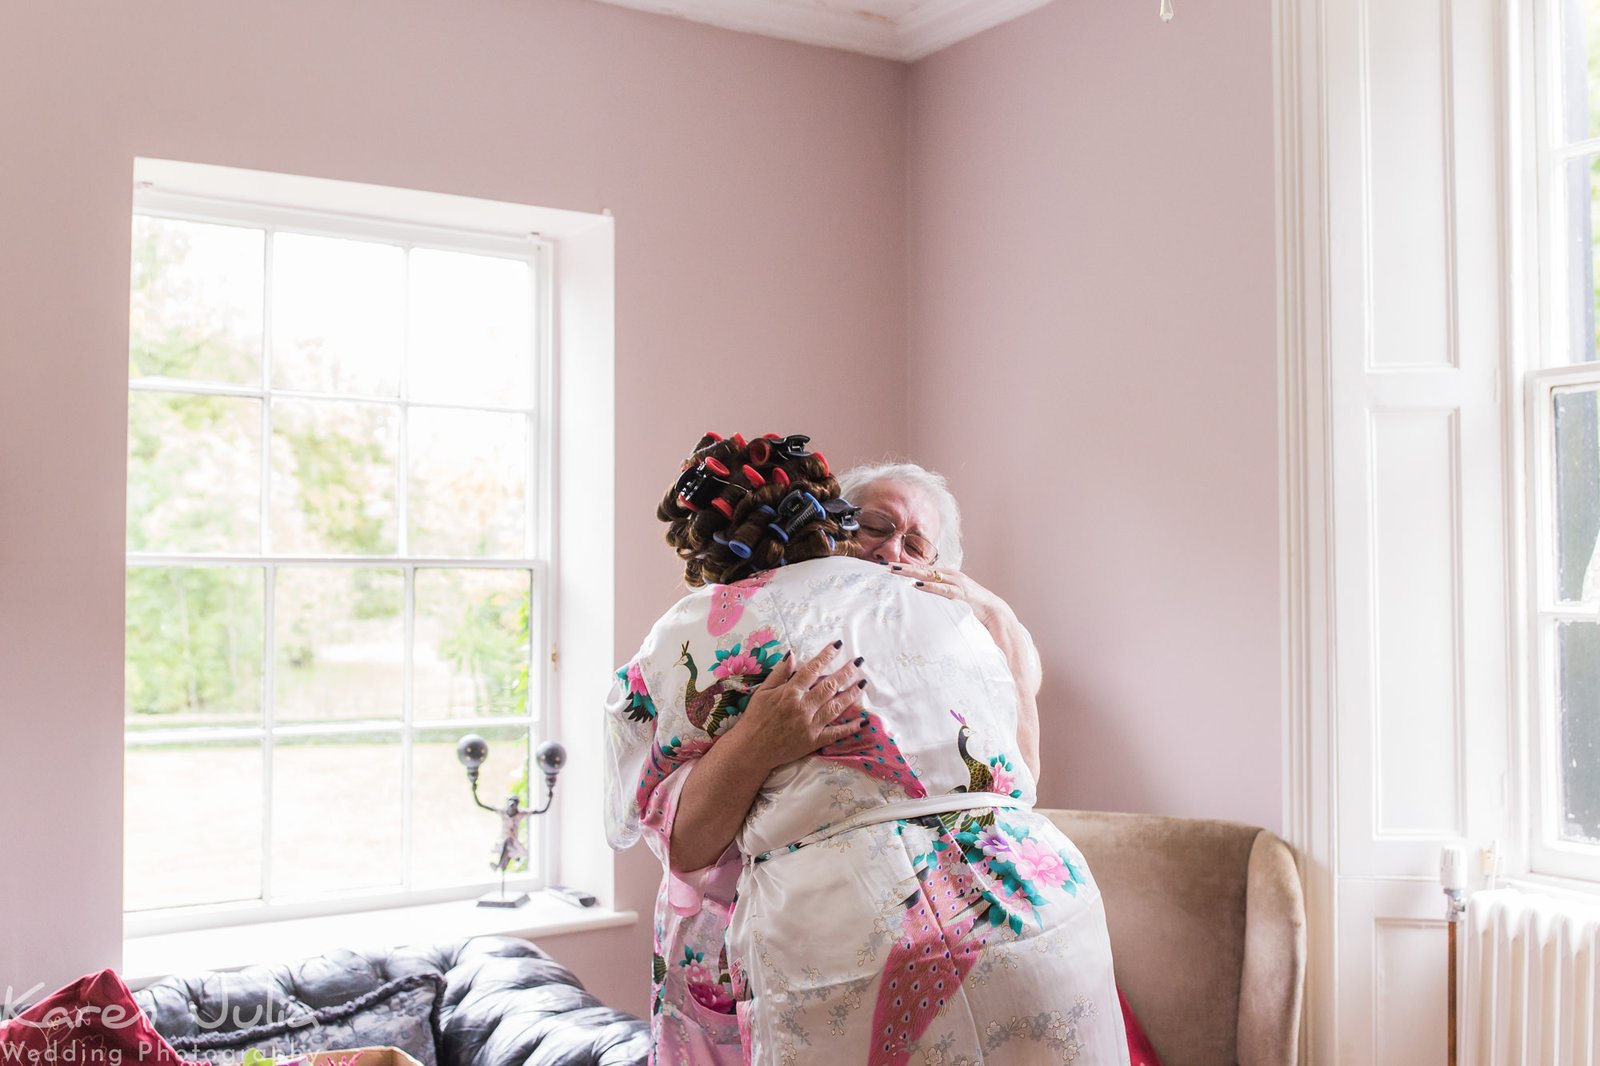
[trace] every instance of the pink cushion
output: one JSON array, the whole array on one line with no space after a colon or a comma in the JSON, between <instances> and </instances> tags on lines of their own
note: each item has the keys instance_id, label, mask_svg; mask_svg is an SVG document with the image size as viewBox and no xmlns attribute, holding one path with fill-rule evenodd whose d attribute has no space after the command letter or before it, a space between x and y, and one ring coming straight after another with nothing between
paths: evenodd
<instances>
[{"instance_id":1,"label":"pink cushion","mask_svg":"<svg viewBox=\"0 0 1600 1066\"><path fill-rule=\"evenodd\" d=\"M73 1066L123 1066L126 1062L157 1066L184 1066L185 1061L153 1027L134 1002L128 988L114 971L107 969L75 981L21 1012L15 1019L0 1023L0 1063L69 1064Z\"/></svg>"},{"instance_id":2,"label":"pink cushion","mask_svg":"<svg viewBox=\"0 0 1600 1066\"><path fill-rule=\"evenodd\" d=\"M1131 1066L1161 1066L1161 1060L1143 1029L1119 987L1118 994L1127 1034Z\"/></svg>"}]
</instances>

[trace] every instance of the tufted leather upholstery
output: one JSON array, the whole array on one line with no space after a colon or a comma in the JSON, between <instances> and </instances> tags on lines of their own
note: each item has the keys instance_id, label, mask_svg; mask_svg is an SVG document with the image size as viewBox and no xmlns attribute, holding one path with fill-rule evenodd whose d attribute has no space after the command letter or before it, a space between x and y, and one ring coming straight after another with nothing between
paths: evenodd
<instances>
[{"instance_id":1,"label":"tufted leather upholstery","mask_svg":"<svg viewBox=\"0 0 1600 1066\"><path fill-rule=\"evenodd\" d=\"M224 1029L245 1028L342 1003L393 979L416 973L440 974L447 982L440 1008L439 1066L633 1066L646 1063L649 1047L648 1024L598 1002L564 966L530 943L507 937L481 937L433 947L409 947L364 954L343 950L294 963L163 979L135 993L135 999L159 1032L170 1039L202 1033L200 1019L225 1018Z\"/></svg>"}]
</instances>

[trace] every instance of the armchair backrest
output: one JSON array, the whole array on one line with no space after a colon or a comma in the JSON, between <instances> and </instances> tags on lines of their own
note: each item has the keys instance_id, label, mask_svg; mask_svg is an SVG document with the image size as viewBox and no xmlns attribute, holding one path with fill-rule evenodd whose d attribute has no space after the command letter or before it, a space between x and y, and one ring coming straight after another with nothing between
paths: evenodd
<instances>
[{"instance_id":1,"label":"armchair backrest","mask_svg":"<svg viewBox=\"0 0 1600 1066\"><path fill-rule=\"evenodd\" d=\"M1044 810L1084 854L1104 899L1118 983L1166 1066L1292 1066L1296 1061L1305 965L1305 922L1300 882L1289 846L1265 829L1230 822L1088 811Z\"/></svg>"}]
</instances>

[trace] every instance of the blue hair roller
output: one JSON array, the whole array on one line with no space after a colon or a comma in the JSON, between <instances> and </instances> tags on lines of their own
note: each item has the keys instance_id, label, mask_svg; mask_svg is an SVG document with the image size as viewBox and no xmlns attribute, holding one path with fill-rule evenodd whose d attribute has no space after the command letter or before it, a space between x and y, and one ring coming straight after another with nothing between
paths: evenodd
<instances>
[{"instance_id":1,"label":"blue hair roller","mask_svg":"<svg viewBox=\"0 0 1600 1066\"><path fill-rule=\"evenodd\" d=\"M786 545L789 541L789 537L788 533L775 523L768 523L767 528L783 540Z\"/></svg>"},{"instance_id":2,"label":"blue hair roller","mask_svg":"<svg viewBox=\"0 0 1600 1066\"><path fill-rule=\"evenodd\" d=\"M724 533L720 531L714 531L711 538L718 544L726 545L729 543L728 539Z\"/></svg>"},{"instance_id":3,"label":"blue hair roller","mask_svg":"<svg viewBox=\"0 0 1600 1066\"><path fill-rule=\"evenodd\" d=\"M750 546L737 539L729 539L726 543L728 548L737 556L742 559L749 559L752 552Z\"/></svg>"}]
</instances>

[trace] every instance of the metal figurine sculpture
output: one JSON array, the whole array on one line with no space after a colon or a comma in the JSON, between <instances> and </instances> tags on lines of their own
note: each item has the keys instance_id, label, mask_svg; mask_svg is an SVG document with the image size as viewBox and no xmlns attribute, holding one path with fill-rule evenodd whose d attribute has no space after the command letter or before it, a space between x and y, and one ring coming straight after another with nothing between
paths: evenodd
<instances>
[{"instance_id":1,"label":"metal figurine sculpture","mask_svg":"<svg viewBox=\"0 0 1600 1066\"><path fill-rule=\"evenodd\" d=\"M481 808L499 814L501 819L501 835L490 866L500 872L501 886L498 894L487 894L477 901L478 906L497 907L518 907L529 901L527 892L508 898L505 888L506 869L515 861L529 857L522 839L522 825L530 816L543 813L549 809L558 775L566 760L565 748L556 741L546 741L537 747L534 754L535 765L544 773L547 790L545 804L536 810L521 808L519 799L514 793L498 808L484 803L478 796L478 783L480 768L488 756L488 744L480 735L468 734L457 742L457 758L466 768L474 803Z\"/></svg>"}]
</instances>

